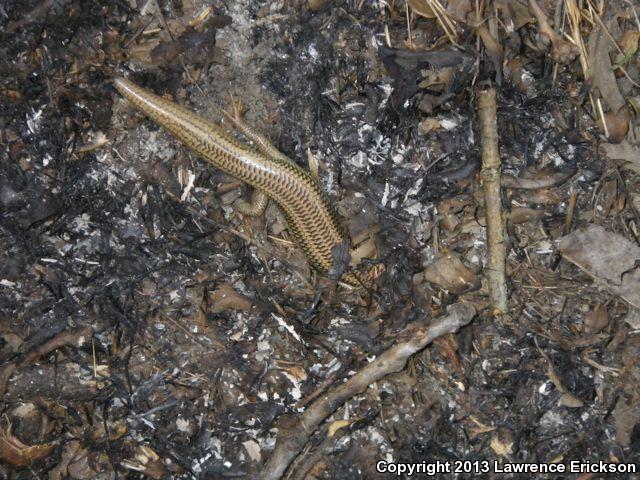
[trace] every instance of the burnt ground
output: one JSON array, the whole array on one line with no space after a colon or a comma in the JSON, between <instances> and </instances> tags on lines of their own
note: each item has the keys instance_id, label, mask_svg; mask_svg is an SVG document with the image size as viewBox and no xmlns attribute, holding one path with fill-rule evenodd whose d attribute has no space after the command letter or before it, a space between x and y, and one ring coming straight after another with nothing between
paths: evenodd
<instances>
[{"instance_id":1,"label":"burnt ground","mask_svg":"<svg viewBox=\"0 0 640 480\"><path fill-rule=\"evenodd\" d=\"M279 436L309 404L389 348L408 324L439 318L452 303L471 304L478 312L470 325L438 340L412 358L404 370L380 380L336 410L315 432L288 471L288 478L398 478L376 472L376 462L495 461L501 463L640 462L638 212L640 208L637 115L640 103L637 20L631 2L606 2L605 12L584 7L574 32L566 19L569 2L549 2L545 10L574 45L581 38L586 49L565 58L545 38L527 2L489 2L482 32L467 1L444 2L454 29L445 35L442 18L430 18L424 2L325 1L152 1L6 0L0 3L0 383L0 477L5 478L250 478L260 474ZM292 240L278 208L270 205L263 219L244 219L233 206L247 192L239 182L211 168L128 105L113 89L111 78L121 75L215 120L234 97L246 106L246 121L268 135L277 147L306 168L314 164L352 239L381 271L374 292L355 293L313 273ZM506 223L509 312L499 315L490 306L486 283L486 239L480 163L482 153L476 101L479 88L496 87ZM598 232L565 250L559 240L571 232ZM626 265L616 271L610 254ZM488 471L478 478L505 477Z\"/></svg>"}]
</instances>

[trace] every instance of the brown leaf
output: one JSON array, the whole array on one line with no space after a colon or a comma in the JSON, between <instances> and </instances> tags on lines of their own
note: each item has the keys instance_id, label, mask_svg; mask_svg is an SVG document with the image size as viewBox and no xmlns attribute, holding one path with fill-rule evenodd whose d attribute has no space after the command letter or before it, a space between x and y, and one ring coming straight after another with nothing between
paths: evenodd
<instances>
[{"instance_id":1,"label":"brown leaf","mask_svg":"<svg viewBox=\"0 0 640 480\"><path fill-rule=\"evenodd\" d=\"M514 30L518 30L529 23L533 23L534 19L530 14L527 5L521 1L517 0L496 0L494 3L496 7L501 13L504 19L503 23Z\"/></svg>"},{"instance_id":2,"label":"brown leaf","mask_svg":"<svg viewBox=\"0 0 640 480\"><path fill-rule=\"evenodd\" d=\"M595 309L587 313L584 320L583 329L584 333L588 334L592 334L597 333L601 331L608 326L610 320L607 309L602 305L598 305Z\"/></svg>"},{"instance_id":3,"label":"brown leaf","mask_svg":"<svg viewBox=\"0 0 640 480\"><path fill-rule=\"evenodd\" d=\"M607 137L610 142L616 144L620 143L625 139L630 123L630 114L626 104L616 112L609 112L604 114L604 121L606 128L602 123L602 117L599 118L599 126L603 133L607 134Z\"/></svg>"},{"instance_id":4,"label":"brown leaf","mask_svg":"<svg viewBox=\"0 0 640 480\"><path fill-rule=\"evenodd\" d=\"M640 269L636 266L640 259L640 247L618 234L606 231L602 226L592 225L584 230L577 230L559 240L558 247L565 259L575 264L611 291L636 307L640 307Z\"/></svg>"},{"instance_id":5,"label":"brown leaf","mask_svg":"<svg viewBox=\"0 0 640 480\"><path fill-rule=\"evenodd\" d=\"M236 310L247 311L251 309L252 303L247 297L235 291L232 285L227 283L219 287L210 294L209 299L212 305L210 310L214 313L219 313L226 310Z\"/></svg>"},{"instance_id":6,"label":"brown leaf","mask_svg":"<svg viewBox=\"0 0 640 480\"><path fill-rule=\"evenodd\" d=\"M622 52L617 55L614 63L616 66L623 65L629 62L632 57L634 56L638 49L638 42L640 38L640 32L631 30L626 30L621 36L618 42Z\"/></svg>"},{"instance_id":7,"label":"brown leaf","mask_svg":"<svg viewBox=\"0 0 640 480\"><path fill-rule=\"evenodd\" d=\"M609 179L603 183L598 193L597 199L595 203L597 210L602 212L606 216L617 213L617 208L615 208L618 203L618 184L617 179Z\"/></svg>"},{"instance_id":8,"label":"brown leaf","mask_svg":"<svg viewBox=\"0 0 640 480\"><path fill-rule=\"evenodd\" d=\"M468 15L472 10L471 0L449 0L448 4L446 8L446 14L451 18L457 21L465 23L467 22Z\"/></svg>"},{"instance_id":9,"label":"brown leaf","mask_svg":"<svg viewBox=\"0 0 640 480\"><path fill-rule=\"evenodd\" d=\"M517 57L506 61L505 66L505 76L511 83L516 90L529 96L535 96L535 84L534 79L530 72L524 68L523 58Z\"/></svg>"},{"instance_id":10,"label":"brown leaf","mask_svg":"<svg viewBox=\"0 0 640 480\"><path fill-rule=\"evenodd\" d=\"M417 14L426 18L437 18L431 7L427 4L426 0L408 0L408 3L411 9Z\"/></svg>"},{"instance_id":11,"label":"brown leaf","mask_svg":"<svg viewBox=\"0 0 640 480\"><path fill-rule=\"evenodd\" d=\"M639 397L628 399L623 395L621 395L613 412L613 416L616 429L616 442L623 446L630 446L633 431L636 424L640 423L640 399Z\"/></svg>"},{"instance_id":12,"label":"brown leaf","mask_svg":"<svg viewBox=\"0 0 640 480\"><path fill-rule=\"evenodd\" d=\"M350 252L351 258L350 265L358 265L363 259L370 258L375 258L376 254L376 249L375 242L372 236L369 236L366 240L360 243L357 247Z\"/></svg>"},{"instance_id":13,"label":"brown leaf","mask_svg":"<svg viewBox=\"0 0 640 480\"><path fill-rule=\"evenodd\" d=\"M452 254L448 254L439 258L437 261L425 269L423 275L426 280L448 290L453 293L458 294L478 289L480 286L480 282L477 276L472 272L460 261L458 257Z\"/></svg>"},{"instance_id":14,"label":"brown leaf","mask_svg":"<svg viewBox=\"0 0 640 480\"><path fill-rule=\"evenodd\" d=\"M593 89L597 89L604 100L610 111L619 111L626 103L619 89L612 67L609 55L609 51L612 46L611 41L601 28L593 31L589 37L588 48L589 69L588 76L589 81Z\"/></svg>"},{"instance_id":15,"label":"brown leaf","mask_svg":"<svg viewBox=\"0 0 640 480\"><path fill-rule=\"evenodd\" d=\"M600 149L609 159L616 160L623 160L640 167L640 146L630 144L627 140L625 140L617 144L611 143L600 144Z\"/></svg>"},{"instance_id":16,"label":"brown leaf","mask_svg":"<svg viewBox=\"0 0 640 480\"><path fill-rule=\"evenodd\" d=\"M584 402L569 392L564 392L561 396L559 400L559 405L564 406L568 408L580 408L584 406Z\"/></svg>"}]
</instances>

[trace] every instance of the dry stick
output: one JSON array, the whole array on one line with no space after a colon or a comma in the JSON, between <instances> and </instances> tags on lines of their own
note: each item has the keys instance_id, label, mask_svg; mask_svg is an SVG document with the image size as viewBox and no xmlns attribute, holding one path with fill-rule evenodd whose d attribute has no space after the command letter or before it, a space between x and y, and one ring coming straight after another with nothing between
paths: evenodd
<instances>
[{"instance_id":1,"label":"dry stick","mask_svg":"<svg viewBox=\"0 0 640 480\"><path fill-rule=\"evenodd\" d=\"M487 223L487 239L488 261L486 278L488 282L491 303L493 308L503 314L508 312L506 276L506 247L503 216L501 205L501 165L499 156L496 109L496 93L494 89L487 89L478 93L478 109L483 150L482 155L482 167L481 174L483 182Z\"/></svg>"},{"instance_id":2,"label":"dry stick","mask_svg":"<svg viewBox=\"0 0 640 480\"><path fill-rule=\"evenodd\" d=\"M455 304L448 308L446 316L439 319L429 326L424 322L420 321L411 324L401 332L395 345L386 351L343 384L330 391L310 405L306 411L298 417L291 427L279 432L276 446L259 478L263 480L271 480L280 479L287 468L304 447L310 436L326 418L351 398L365 391L369 385L389 374L401 371L410 357L424 348L435 339L449 333L453 333L470 322L475 314L474 306L465 304Z\"/></svg>"},{"instance_id":3,"label":"dry stick","mask_svg":"<svg viewBox=\"0 0 640 480\"><path fill-rule=\"evenodd\" d=\"M577 204L578 190L572 188L571 190L569 202L567 210L567 214L564 225L563 230L563 235L569 234L573 221L576 204Z\"/></svg>"},{"instance_id":4,"label":"dry stick","mask_svg":"<svg viewBox=\"0 0 640 480\"><path fill-rule=\"evenodd\" d=\"M94 332L91 326L86 325L80 327L72 328L61 332L51 339L26 354L22 361L18 364L18 368L24 368L40 358L44 357L55 350L65 346L72 346L81 347L92 338Z\"/></svg>"}]
</instances>

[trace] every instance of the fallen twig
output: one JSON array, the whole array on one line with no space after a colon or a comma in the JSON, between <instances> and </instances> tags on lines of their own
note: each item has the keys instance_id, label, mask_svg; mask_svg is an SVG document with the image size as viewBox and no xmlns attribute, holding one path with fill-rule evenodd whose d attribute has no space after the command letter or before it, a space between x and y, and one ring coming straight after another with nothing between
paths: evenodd
<instances>
[{"instance_id":1,"label":"fallen twig","mask_svg":"<svg viewBox=\"0 0 640 480\"><path fill-rule=\"evenodd\" d=\"M574 175L576 171L575 168L567 171L547 174L543 176L537 176L536 178L528 177L516 177L509 175L501 175L501 187L508 188L530 190L541 189L553 187L561 185Z\"/></svg>"},{"instance_id":2,"label":"fallen twig","mask_svg":"<svg viewBox=\"0 0 640 480\"><path fill-rule=\"evenodd\" d=\"M504 223L501 202L501 166L498 145L496 110L496 93L494 89L480 91L478 99L478 109L483 149L481 174L483 181L487 227L487 246L488 254L487 277L492 307L502 313L506 313L508 309L507 298L506 273L506 245L504 231Z\"/></svg>"},{"instance_id":3,"label":"fallen twig","mask_svg":"<svg viewBox=\"0 0 640 480\"><path fill-rule=\"evenodd\" d=\"M453 333L470 322L475 314L474 306L464 304L457 304L449 307L447 315L429 326L422 321L411 324L401 332L395 345L386 351L343 384L332 390L309 406L307 410L296 419L291 427L279 433L276 446L268 461L260 478L264 480L279 479L307 442L309 437L321 423L350 398L365 391L369 385L389 374L401 371L410 357L424 348L435 339L449 333Z\"/></svg>"}]
</instances>

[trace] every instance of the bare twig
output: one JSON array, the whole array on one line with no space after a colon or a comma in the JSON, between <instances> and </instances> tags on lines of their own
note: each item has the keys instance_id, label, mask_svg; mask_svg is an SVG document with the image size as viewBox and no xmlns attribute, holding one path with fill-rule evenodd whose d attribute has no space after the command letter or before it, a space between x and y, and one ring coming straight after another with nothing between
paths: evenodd
<instances>
[{"instance_id":1,"label":"bare twig","mask_svg":"<svg viewBox=\"0 0 640 480\"><path fill-rule=\"evenodd\" d=\"M501 175L501 165L499 156L496 111L496 93L494 89L487 89L479 93L478 102L478 109L483 149L481 174L483 182L487 223L487 245L488 255L487 278L492 306L501 313L506 313L508 309L507 298L506 273L506 249L500 187Z\"/></svg>"},{"instance_id":2,"label":"bare twig","mask_svg":"<svg viewBox=\"0 0 640 480\"><path fill-rule=\"evenodd\" d=\"M554 187L564 183L576 173L575 169L571 169L563 172L556 172L543 176L538 176L533 178L529 177L516 177L509 175L502 175L501 180L501 186L505 188L528 190L533 190Z\"/></svg>"},{"instance_id":3,"label":"bare twig","mask_svg":"<svg viewBox=\"0 0 640 480\"><path fill-rule=\"evenodd\" d=\"M450 307L447 315L429 326L422 322L415 322L400 333L397 343L361 370L347 381L318 399L286 430L279 432L277 444L266 465L260 478L264 480L280 479L290 464L304 447L309 437L327 417L352 397L365 391L369 385L392 373L401 371L410 357L424 348L435 339L449 333L453 333L470 322L476 311L471 305L457 304Z\"/></svg>"},{"instance_id":4,"label":"bare twig","mask_svg":"<svg viewBox=\"0 0 640 480\"><path fill-rule=\"evenodd\" d=\"M569 205L568 203L567 214L563 229L563 235L567 235L571 231L571 227L573 223L575 208L577 203L578 193L577 189L572 188L570 194Z\"/></svg>"}]
</instances>

